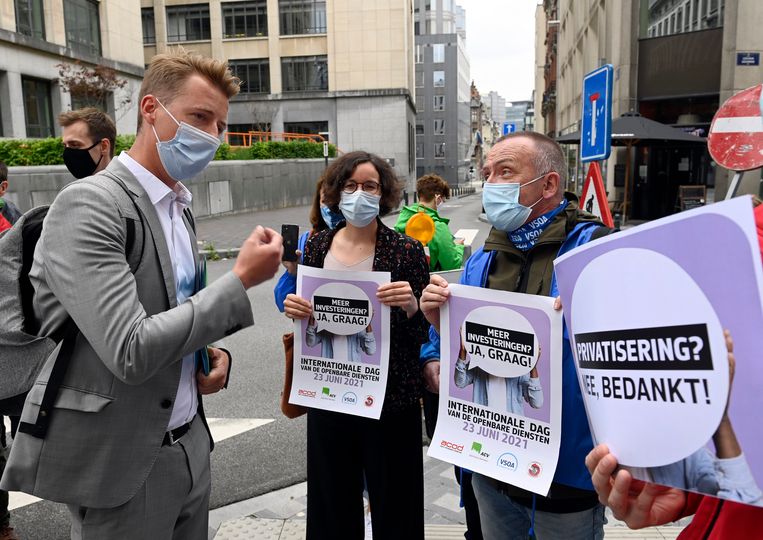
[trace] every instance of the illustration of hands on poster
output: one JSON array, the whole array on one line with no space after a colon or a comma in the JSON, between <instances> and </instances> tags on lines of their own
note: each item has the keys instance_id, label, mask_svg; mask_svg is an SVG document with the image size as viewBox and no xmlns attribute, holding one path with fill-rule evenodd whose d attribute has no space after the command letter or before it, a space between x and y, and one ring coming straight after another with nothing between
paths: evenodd
<instances>
[{"instance_id":1,"label":"illustration of hands on poster","mask_svg":"<svg viewBox=\"0 0 763 540\"><path fill-rule=\"evenodd\" d=\"M561 391L562 325L560 312L553 311L553 298L497 291L451 283L449 300L441 310L441 346L440 395L437 426L428 452L431 456L543 495L547 494L556 468L560 441L561 419Z\"/></svg>"},{"instance_id":2,"label":"illustration of hands on poster","mask_svg":"<svg viewBox=\"0 0 763 540\"><path fill-rule=\"evenodd\" d=\"M763 325L761 259L750 197L740 197L658 220L593 242L560 257L554 265L576 361L577 372L595 442L605 443L635 478L760 506L763 481L763 451L760 434L760 412L763 408L761 348L760 338ZM733 340L733 356L727 351ZM724 329L730 333L728 344Z\"/></svg>"},{"instance_id":3,"label":"illustration of hands on poster","mask_svg":"<svg viewBox=\"0 0 763 540\"><path fill-rule=\"evenodd\" d=\"M377 300L376 293L379 286L390 282L390 272L356 272L324 270L299 265L297 280L297 295L309 300L313 309L311 316L295 323L294 359L292 388L289 401L299 405L378 419L384 402L389 360L390 309Z\"/></svg>"}]
</instances>

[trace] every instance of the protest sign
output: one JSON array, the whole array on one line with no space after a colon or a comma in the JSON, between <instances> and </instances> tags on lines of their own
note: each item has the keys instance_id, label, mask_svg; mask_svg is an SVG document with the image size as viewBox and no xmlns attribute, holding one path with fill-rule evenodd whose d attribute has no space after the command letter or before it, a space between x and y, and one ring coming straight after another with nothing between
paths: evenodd
<instances>
[{"instance_id":1,"label":"protest sign","mask_svg":"<svg viewBox=\"0 0 763 540\"><path fill-rule=\"evenodd\" d=\"M390 282L390 272L356 272L324 270L299 265L297 280L297 295L309 300L314 308L310 318L295 322L294 359L292 388L289 401L299 405L378 419L380 415L385 395L389 357L390 310L376 299L376 291L379 285Z\"/></svg>"},{"instance_id":2,"label":"protest sign","mask_svg":"<svg viewBox=\"0 0 763 540\"><path fill-rule=\"evenodd\" d=\"M561 425L562 325L560 313L553 310L553 298L498 291L461 285L449 285L450 295L440 314L441 336L440 396L437 426L428 452L431 456L543 495L547 494L555 471L559 450Z\"/></svg>"},{"instance_id":3,"label":"protest sign","mask_svg":"<svg viewBox=\"0 0 763 540\"><path fill-rule=\"evenodd\" d=\"M606 443L622 465L630 467L638 478L746 502L755 502L760 494L755 485L763 482L763 452L760 445L758 411L763 403L760 387L763 378L760 357L760 330L763 326L761 259L749 197L740 197L658 220L583 246L555 260L555 270L576 361L576 368L595 442ZM737 367L732 383L723 329L731 331ZM722 449L733 439L740 444L745 456L730 455ZM709 442L712 438L720 443L719 448Z\"/></svg>"}]
</instances>

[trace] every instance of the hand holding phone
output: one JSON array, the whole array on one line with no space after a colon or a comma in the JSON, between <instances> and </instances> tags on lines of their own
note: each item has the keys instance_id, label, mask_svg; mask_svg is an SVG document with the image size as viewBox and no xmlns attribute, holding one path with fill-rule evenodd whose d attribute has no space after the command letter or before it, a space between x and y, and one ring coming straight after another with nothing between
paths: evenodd
<instances>
[{"instance_id":1,"label":"hand holding phone","mask_svg":"<svg viewBox=\"0 0 763 540\"><path fill-rule=\"evenodd\" d=\"M297 262L297 253L299 238L299 226L291 224L282 224L281 234L283 238L283 250L282 261L289 262Z\"/></svg>"}]
</instances>

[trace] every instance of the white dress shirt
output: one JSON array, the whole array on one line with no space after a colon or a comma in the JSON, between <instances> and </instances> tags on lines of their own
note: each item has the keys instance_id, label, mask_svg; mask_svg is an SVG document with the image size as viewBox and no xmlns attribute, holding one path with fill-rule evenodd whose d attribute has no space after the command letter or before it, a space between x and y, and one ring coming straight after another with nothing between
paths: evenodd
<instances>
[{"instance_id":1,"label":"white dress shirt","mask_svg":"<svg viewBox=\"0 0 763 540\"><path fill-rule=\"evenodd\" d=\"M183 220L183 210L191 204L192 194L180 181L175 184L174 190L170 188L136 161L123 151L118 158L122 164L126 166L145 190L157 213L172 262L177 303L179 305L186 301L194 292L195 275L196 271L190 236ZM194 354L189 354L182 359L182 370L176 397L167 430L175 429L192 420L196 413L198 404Z\"/></svg>"}]
</instances>

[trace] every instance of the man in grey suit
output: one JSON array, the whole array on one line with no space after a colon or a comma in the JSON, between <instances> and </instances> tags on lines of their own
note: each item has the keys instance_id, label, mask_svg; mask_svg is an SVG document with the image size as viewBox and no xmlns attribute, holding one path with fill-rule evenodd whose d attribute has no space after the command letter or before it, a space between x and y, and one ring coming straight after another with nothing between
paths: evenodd
<instances>
[{"instance_id":1,"label":"man in grey suit","mask_svg":"<svg viewBox=\"0 0 763 540\"><path fill-rule=\"evenodd\" d=\"M60 329L70 317L79 330L65 377L50 415L46 437L19 432L0 486L69 505L73 539L206 539L210 485L209 453L212 443L203 413L201 395L217 392L227 384L231 359L224 349L209 347L211 370L206 377L196 366L195 353L215 341L254 323L246 289L271 278L279 267L282 250L280 235L258 226L245 242L232 270L199 292L197 271L200 267L189 206L191 195L181 182L200 173L213 157L226 126L229 99L238 92L238 81L223 62L181 52L153 57L140 90L138 134L134 146L112 161L104 172L70 184L60 193L48 212L30 276L35 289L34 306L42 334L49 335ZM56 353L46 363L24 406L21 422L35 423Z\"/></svg>"}]
</instances>

